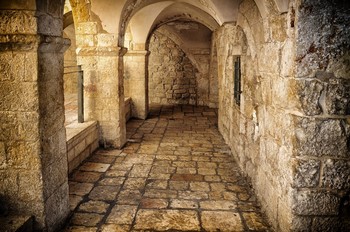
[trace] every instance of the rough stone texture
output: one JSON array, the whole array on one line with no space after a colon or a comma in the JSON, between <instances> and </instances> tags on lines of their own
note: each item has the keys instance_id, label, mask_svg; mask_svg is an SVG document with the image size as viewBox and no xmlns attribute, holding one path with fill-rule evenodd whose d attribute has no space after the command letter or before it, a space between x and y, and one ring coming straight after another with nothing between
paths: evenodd
<instances>
[{"instance_id":1,"label":"rough stone texture","mask_svg":"<svg viewBox=\"0 0 350 232\"><path fill-rule=\"evenodd\" d=\"M93 228L97 231L242 231L270 231L270 227L260 211L258 202L246 178L242 175L227 146L217 130L216 122L217 118L215 110L208 107L187 106L158 106L151 109L151 117L146 120L131 119L127 125L127 135L130 142L121 150L99 150L94 154L70 176L70 197L72 204L73 217L65 231L88 231ZM102 162L111 166L103 172L98 168ZM82 172L86 175L99 177L93 183L91 178L82 178ZM144 147L149 148L153 151L146 153ZM214 179L212 172L217 173ZM96 165L91 164L98 161Z\"/></svg>"},{"instance_id":2,"label":"rough stone texture","mask_svg":"<svg viewBox=\"0 0 350 232\"><path fill-rule=\"evenodd\" d=\"M171 40L165 35L158 33L154 33L150 40L149 72L149 93L150 103L163 104L196 104L198 100L197 92L198 86L196 79L195 69L189 58L185 56L184 52Z\"/></svg>"},{"instance_id":3,"label":"rough stone texture","mask_svg":"<svg viewBox=\"0 0 350 232\"><path fill-rule=\"evenodd\" d=\"M323 192L319 191L300 191L295 194L294 204L292 208L294 213L297 215L307 216L312 215L324 216L329 215L338 215L340 201L339 197L336 196L328 192L324 191Z\"/></svg>"},{"instance_id":4,"label":"rough stone texture","mask_svg":"<svg viewBox=\"0 0 350 232\"><path fill-rule=\"evenodd\" d=\"M349 157L349 151L347 143L348 138L349 134L349 126L347 122L343 119L328 119L306 118L296 117L295 123L299 126L296 127L296 139L297 143L295 148L298 155L303 156L316 156L321 157L325 156L338 157Z\"/></svg>"},{"instance_id":5,"label":"rough stone texture","mask_svg":"<svg viewBox=\"0 0 350 232\"><path fill-rule=\"evenodd\" d=\"M34 228L39 230L44 228L48 231L54 231L64 222L69 212L68 193L68 186L64 121L63 84L63 53L69 43L62 38L62 17L63 1L55 1L53 8L46 7L41 4L36 5L36 11L14 10L0 10L2 45L0 49L1 74L0 79L1 85L0 103L1 133L0 137L1 151L0 178L2 182L0 186L0 194L11 212L35 216ZM28 5L23 6L19 9L27 9ZM48 28L47 24L52 24ZM10 36L20 34L20 36Z\"/></svg>"},{"instance_id":6,"label":"rough stone texture","mask_svg":"<svg viewBox=\"0 0 350 232\"><path fill-rule=\"evenodd\" d=\"M333 189L346 190L350 189L350 161L341 160L337 160L327 159L324 164L323 172L322 185L324 187Z\"/></svg>"},{"instance_id":7,"label":"rough stone texture","mask_svg":"<svg viewBox=\"0 0 350 232\"><path fill-rule=\"evenodd\" d=\"M291 209L293 174L291 160L293 152L293 118L289 115L289 111L294 111L299 104L294 93L293 69L294 29L289 26L284 28L286 21L290 14L278 15L274 10L272 1L266 1L262 3L270 14L263 19L258 8L253 0L244 0L240 5L237 23L227 23L220 27L213 35L212 48L212 57L215 50L217 54L219 94L219 129L225 140L229 145L235 158L244 172L251 178L258 197L274 228L281 231L288 231L291 225L292 216ZM239 55L241 62L241 98L240 105L236 104L234 97L234 63Z\"/></svg>"},{"instance_id":8,"label":"rough stone texture","mask_svg":"<svg viewBox=\"0 0 350 232\"><path fill-rule=\"evenodd\" d=\"M304 187L316 187L319 185L320 171L321 162L317 160L299 160L296 169L296 173L294 179L294 183L295 187L301 188Z\"/></svg>"},{"instance_id":9,"label":"rough stone texture","mask_svg":"<svg viewBox=\"0 0 350 232\"><path fill-rule=\"evenodd\" d=\"M140 210L137 215L136 220L135 229L151 230L162 231L170 230L189 231L198 231L200 227L199 228L199 224L198 215L196 211L188 211L182 210L184 211L172 210L157 210L159 211L151 210ZM148 219L152 218L152 220Z\"/></svg>"},{"instance_id":10,"label":"rough stone texture","mask_svg":"<svg viewBox=\"0 0 350 232\"><path fill-rule=\"evenodd\" d=\"M64 38L66 38L70 39L71 43L71 44L64 54L64 68L65 66L64 73L64 93L67 94L77 94L77 77L78 73L73 71L77 70L77 68L73 66L77 66L76 47L75 37L76 37L75 33L74 24L70 25L64 29L64 35L63 33Z\"/></svg>"},{"instance_id":11,"label":"rough stone texture","mask_svg":"<svg viewBox=\"0 0 350 232\"><path fill-rule=\"evenodd\" d=\"M229 228L234 228L234 231L244 231L242 223L240 218L238 214L233 212L228 212L208 211L203 211L201 214L201 219L203 224L203 228L207 231L229 231Z\"/></svg>"},{"instance_id":12,"label":"rough stone texture","mask_svg":"<svg viewBox=\"0 0 350 232\"><path fill-rule=\"evenodd\" d=\"M344 206L343 202L347 202L350 176L349 169L349 98L349 49L350 34L344 23L350 20L348 3L344 1L324 1L320 2L308 1L298 2L297 10L298 22L297 26L298 36L296 40L296 74L297 92L300 97L301 106L299 115L295 117L294 121L296 130L295 155L299 156L307 163L321 163L319 184L306 186L306 182L298 187L308 187L295 193L293 210L295 214L304 215L304 220L312 221L311 231L345 231L349 229L349 214L341 210ZM305 229L305 224L300 223L294 225L295 231ZM312 217L308 215L322 215L322 217Z\"/></svg>"},{"instance_id":13,"label":"rough stone texture","mask_svg":"<svg viewBox=\"0 0 350 232\"><path fill-rule=\"evenodd\" d=\"M131 98L132 105L131 108L132 112L131 113L132 116L137 118L144 119L147 117L148 111L148 78L146 70L146 66L148 62L148 57L149 53L146 51L137 51L129 50L124 57L124 86L125 96Z\"/></svg>"},{"instance_id":14,"label":"rough stone texture","mask_svg":"<svg viewBox=\"0 0 350 232\"><path fill-rule=\"evenodd\" d=\"M78 64L82 65L84 73L84 116L85 120L99 121L100 129L100 136L99 140L101 145L108 147L122 147L125 143L125 120L124 97L122 72L123 62L122 58L124 51L117 46L117 35L111 34L99 33L97 22L85 22L76 24L76 36L77 56Z\"/></svg>"}]
</instances>

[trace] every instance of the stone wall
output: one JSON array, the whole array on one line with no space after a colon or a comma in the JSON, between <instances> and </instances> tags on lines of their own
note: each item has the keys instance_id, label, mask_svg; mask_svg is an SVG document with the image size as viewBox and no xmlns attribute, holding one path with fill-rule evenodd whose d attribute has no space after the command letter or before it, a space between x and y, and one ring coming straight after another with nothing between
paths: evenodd
<instances>
[{"instance_id":1,"label":"stone wall","mask_svg":"<svg viewBox=\"0 0 350 232\"><path fill-rule=\"evenodd\" d=\"M317 231L350 231L349 191L350 187L350 152L349 148L350 128L349 122L350 106L349 102L350 96L350 31L346 22L350 22L350 4L346 1L308 1L298 1L296 9L297 20L296 75L296 84L300 102L300 113L294 116L296 138L294 146L295 167L294 178L294 186L295 191L293 208L294 219L293 224L296 231L308 230Z\"/></svg>"},{"instance_id":2,"label":"stone wall","mask_svg":"<svg viewBox=\"0 0 350 232\"><path fill-rule=\"evenodd\" d=\"M253 0L245 0L240 5L237 23L225 24L214 33L212 53L217 52L219 95L219 129L232 150L233 154L244 172L251 178L255 190L265 212L274 228L278 231L289 231L292 221L292 171L291 160L293 152L293 118L288 111L294 107L296 97L293 93L292 77L293 73L293 33L290 33L290 26L286 28L288 18L290 14L277 14L273 8L266 8L270 11L267 18L262 18L258 8ZM234 63L238 56L241 60L241 83L242 89L240 105L235 102L234 93ZM267 1L266 6L273 6L271 2ZM212 58L212 63L216 61Z\"/></svg>"},{"instance_id":3,"label":"stone wall","mask_svg":"<svg viewBox=\"0 0 350 232\"><path fill-rule=\"evenodd\" d=\"M72 24L70 25L64 29L64 35L63 33L64 38L66 38L70 39L71 43L71 44L64 54L64 65L65 69L64 80L64 93L67 94L76 94L77 92L77 77L78 73L71 72L78 69L74 66L77 66L76 48L74 24Z\"/></svg>"},{"instance_id":4,"label":"stone wall","mask_svg":"<svg viewBox=\"0 0 350 232\"><path fill-rule=\"evenodd\" d=\"M81 65L84 72L84 120L99 121L100 131L100 145L107 147L121 147L125 144L126 138L124 103L123 78L122 71L123 64L122 59L122 50L117 45L117 35L101 31L101 27L100 23L89 21L76 24L76 31L77 59L78 65Z\"/></svg>"},{"instance_id":5,"label":"stone wall","mask_svg":"<svg viewBox=\"0 0 350 232\"><path fill-rule=\"evenodd\" d=\"M217 48L215 42L215 38L212 38L213 42L211 47L210 56L209 75L209 100L209 104L208 106L212 108L218 108L219 106L218 102L219 100L218 74L218 67Z\"/></svg>"},{"instance_id":6,"label":"stone wall","mask_svg":"<svg viewBox=\"0 0 350 232\"><path fill-rule=\"evenodd\" d=\"M144 50L129 50L124 57L124 86L125 96L130 97L131 99L131 113L132 117L143 119L147 119L148 109L148 78L146 68L147 70L147 61L149 53Z\"/></svg>"},{"instance_id":7,"label":"stone wall","mask_svg":"<svg viewBox=\"0 0 350 232\"><path fill-rule=\"evenodd\" d=\"M30 2L23 3L8 1L0 2L1 41L0 56L1 69L0 80L1 84L0 97L0 181L0 195L1 201L6 203L11 213L33 215L35 216L35 229L40 230L45 228L49 231L54 231L64 223L69 212L67 166L66 148L65 143L66 137L64 124L63 83L63 52L69 46L69 41L62 39L62 27L63 1L55 1L39 2L35 5Z\"/></svg>"},{"instance_id":8,"label":"stone wall","mask_svg":"<svg viewBox=\"0 0 350 232\"><path fill-rule=\"evenodd\" d=\"M151 38L149 48L150 52L149 61L149 100L150 104L190 104L195 105L198 101L198 94L197 96L198 89L195 68L189 59L181 49L181 48L166 36L160 33L154 33Z\"/></svg>"},{"instance_id":9,"label":"stone wall","mask_svg":"<svg viewBox=\"0 0 350 232\"><path fill-rule=\"evenodd\" d=\"M348 148L349 128L349 89L349 30L344 28L344 22L349 21L348 8L345 2L332 2L299 1L290 4L288 13L278 14L273 1L266 1L260 10L252 0L245 0L240 5L237 23L226 24L214 33L212 48L212 64L217 51L219 92L219 128L244 172L251 177L254 188L266 214L277 231L348 231L349 211L349 152ZM233 96L234 82L234 61L239 55L241 59L242 90L240 105L236 104Z\"/></svg>"}]
</instances>

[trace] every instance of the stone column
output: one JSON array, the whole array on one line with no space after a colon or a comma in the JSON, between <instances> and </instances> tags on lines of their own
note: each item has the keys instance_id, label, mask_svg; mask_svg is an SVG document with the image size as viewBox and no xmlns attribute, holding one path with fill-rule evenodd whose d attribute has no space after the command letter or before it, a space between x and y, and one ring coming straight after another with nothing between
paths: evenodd
<instances>
[{"instance_id":1,"label":"stone column","mask_svg":"<svg viewBox=\"0 0 350 232\"><path fill-rule=\"evenodd\" d=\"M142 119L146 119L148 114L149 105L148 96L148 70L147 72L148 64L148 58L149 52L147 51L132 50L127 52L124 58L125 61L124 64L125 67L124 72L125 77L129 80L129 94L132 100L132 116L138 118Z\"/></svg>"},{"instance_id":2,"label":"stone column","mask_svg":"<svg viewBox=\"0 0 350 232\"><path fill-rule=\"evenodd\" d=\"M315 4L310 2L302 2L296 10L298 18L296 46L296 89L300 102L300 109L297 115L294 115L295 132L296 136L294 147L295 152L294 161L294 192L292 210L294 215L293 222L293 231L309 230L314 231L325 231L330 229L334 231L350 231L350 220L348 200L350 196L350 148L349 144L350 138L350 106L349 102L350 94L349 50L350 46L349 31L347 23L350 19L348 4L341 2L332 2L322 1Z\"/></svg>"},{"instance_id":3,"label":"stone column","mask_svg":"<svg viewBox=\"0 0 350 232\"><path fill-rule=\"evenodd\" d=\"M38 5L30 7L29 3L24 6L0 4L0 38L1 42L0 53L0 180L0 201L8 207L11 214L35 215L35 230L55 231L64 223L69 211L66 145L66 135L64 125L63 72L63 52L69 46L69 41L62 38L62 11L48 12L50 7ZM64 2L59 1L51 4L52 9L62 9Z\"/></svg>"},{"instance_id":4,"label":"stone column","mask_svg":"<svg viewBox=\"0 0 350 232\"><path fill-rule=\"evenodd\" d=\"M117 46L117 35L113 34L102 34L97 32L97 22L84 22L77 25L76 35L77 37L77 56L78 64L81 65L84 72L84 116L86 121L95 120L99 122L100 130L100 145L107 147L115 147L120 148L126 143L126 138L123 81L122 75L119 75L120 63L122 49Z\"/></svg>"}]
</instances>

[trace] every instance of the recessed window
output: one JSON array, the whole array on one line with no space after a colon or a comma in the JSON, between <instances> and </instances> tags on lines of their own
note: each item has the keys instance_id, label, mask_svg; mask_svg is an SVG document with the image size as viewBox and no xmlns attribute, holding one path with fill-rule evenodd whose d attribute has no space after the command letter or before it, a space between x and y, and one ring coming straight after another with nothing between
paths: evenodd
<instances>
[{"instance_id":1,"label":"recessed window","mask_svg":"<svg viewBox=\"0 0 350 232\"><path fill-rule=\"evenodd\" d=\"M234 65L235 66L234 73L234 98L237 105L240 105L241 89L241 78L240 57L237 57L235 62Z\"/></svg>"}]
</instances>

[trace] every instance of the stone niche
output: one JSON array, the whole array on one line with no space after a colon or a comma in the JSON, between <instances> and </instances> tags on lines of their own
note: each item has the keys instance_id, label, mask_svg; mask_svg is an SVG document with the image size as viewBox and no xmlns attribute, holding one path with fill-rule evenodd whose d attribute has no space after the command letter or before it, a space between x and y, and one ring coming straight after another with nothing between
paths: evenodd
<instances>
[{"instance_id":1,"label":"stone niche","mask_svg":"<svg viewBox=\"0 0 350 232\"><path fill-rule=\"evenodd\" d=\"M179 46L177 45L165 35L156 32L152 36L149 48L150 52L149 61L149 100L151 104L196 104L197 100L197 85L195 69L192 63Z\"/></svg>"},{"instance_id":2,"label":"stone niche","mask_svg":"<svg viewBox=\"0 0 350 232\"><path fill-rule=\"evenodd\" d=\"M149 49L150 53L148 65L149 81L149 102L152 104L180 104L201 105L210 106L210 96L211 90L217 88L217 82L212 82L209 78L210 54L210 44L212 32L209 28L199 23L183 21L175 21L162 26L155 31L150 38L149 43Z\"/></svg>"}]
</instances>

